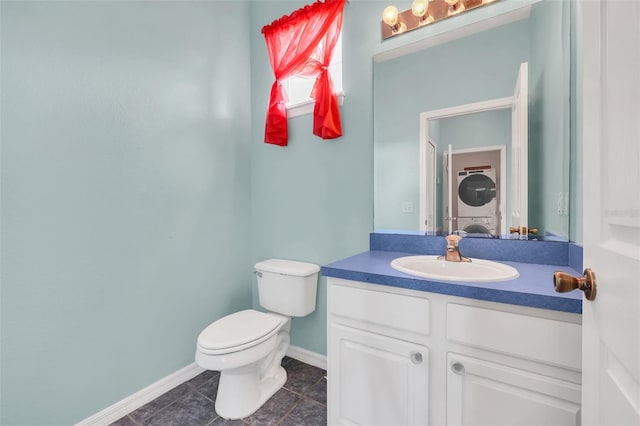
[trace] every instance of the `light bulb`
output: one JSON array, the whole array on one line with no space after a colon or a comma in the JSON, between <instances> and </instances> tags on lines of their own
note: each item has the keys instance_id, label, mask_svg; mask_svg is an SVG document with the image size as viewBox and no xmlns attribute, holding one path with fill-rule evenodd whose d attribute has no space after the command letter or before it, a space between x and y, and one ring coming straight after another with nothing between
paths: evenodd
<instances>
[{"instance_id":1,"label":"light bulb","mask_svg":"<svg viewBox=\"0 0 640 426\"><path fill-rule=\"evenodd\" d=\"M445 0L445 1L449 6L449 13L454 13L462 10L460 7L459 0Z\"/></svg>"},{"instance_id":2,"label":"light bulb","mask_svg":"<svg viewBox=\"0 0 640 426\"><path fill-rule=\"evenodd\" d=\"M411 8L413 15L420 18L424 17L427 13L428 9L428 1L426 0L414 0Z\"/></svg>"},{"instance_id":3,"label":"light bulb","mask_svg":"<svg viewBox=\"0 0 640 426\"><path fill-rule=\"evenodd\" d=\"M398 9L394 6L387 6L384 10L382 16L383 21L388 25L391 27L395 27L397 25L398 21Z\"/></svg>"}]
</instances>

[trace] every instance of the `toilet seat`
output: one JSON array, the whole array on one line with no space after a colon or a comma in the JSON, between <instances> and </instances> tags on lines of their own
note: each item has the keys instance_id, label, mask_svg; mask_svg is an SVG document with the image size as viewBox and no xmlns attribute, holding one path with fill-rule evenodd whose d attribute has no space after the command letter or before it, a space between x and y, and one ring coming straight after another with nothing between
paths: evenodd
<instances>
[{"instance_id":1,"label":"toilet seat","mask_svg":"<svg viewBox=\"0 0 640 426\"><path fill-rule=\"evenodd\" d=\"M205 354L217 355L230 353L239 351L258 344L268 339L276 333L282 323L282 318L278 316L250 309L228 315L212 323L200 333L197 342L199 350Z\"/></svg>"}]
</instances>

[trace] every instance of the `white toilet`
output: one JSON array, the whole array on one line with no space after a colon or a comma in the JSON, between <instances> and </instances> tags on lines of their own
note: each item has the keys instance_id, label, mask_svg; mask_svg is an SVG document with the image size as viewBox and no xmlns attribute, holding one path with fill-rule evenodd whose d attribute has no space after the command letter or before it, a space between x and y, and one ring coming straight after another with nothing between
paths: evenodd
<instances>
[{"instance_id":1,"label":"white toilet","mask_svg":"<svg viewBox=\"0 0 640 426\"><path fill-rule=\"evenodd\" d=\"M237 419L249 416L264 404L286 382L286 372L281 366L281 362L289 346L289 337L291 317L304 317L315 310L319 266L309 263L278 259L270 259L255 264L258 285L260 305L270 312L266 313L250 309L231 314L212 323L199 334L195 358L197 365L208 370L221 371L215 406L217 414L228 419Z\"/></svg>"}]
</instances>

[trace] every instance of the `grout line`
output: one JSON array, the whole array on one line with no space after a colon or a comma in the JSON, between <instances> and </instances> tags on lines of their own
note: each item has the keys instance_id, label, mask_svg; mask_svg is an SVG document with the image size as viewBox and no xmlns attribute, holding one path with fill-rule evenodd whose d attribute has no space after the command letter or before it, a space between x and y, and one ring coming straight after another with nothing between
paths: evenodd
<instances>
[{"instance_id":1,"label":"grout line","mask_svg":"<svg viewBox=\"0 0 640 426\"><path fill-rule=\"evenodd\" d=\"M124 417L126 417L136 425L138 426L142 426L143 423L140 423L138 422L134 419L128 414Z\"/></svg>"},{"instance_id":2,"label":"grout line","mask_svg":"<svg viewBox=\"0 0 640 426\"><path fill-rule=\"evenodd\" d=\"M215 401L210 398L206 395L205 395L197 389L193 389L193 391L200 395L211 402L215 404Z\"/></svg>"},{"instance_id":3,"label":"grout line","mask_svg":"<svg viewBox=\"0 0 640 426\"><path fill-rule=\"evenodd\" d=\"M327 407L327 405L320 402L308 396L303 396L303 399L306 399L312 402L322 406L325 407Z\"/></svg>"},{"instance_id":4,"label":"grout line","mask_svg":"<svg viewBox=\"0 0 640 426\"><path fill-rule=\"evenodd\" d=\"M326 375L325 375L321 377L311 386L315 386L322 382L324 380L326 380Z\"/></svg>"},{"instance_id":5,"label":"grout line","mask_svg":"<svg viewBox=\"0 0 640 426\"><path fill-rule=\"evenodd\" d=\"M210 382L215 380L219 383L219 376L215 376L201 384L200 386L196 386L190 385L191 389L214 403L215 403L215 400L213 400L203 393L199 388ZM217 391L216 394L217 396Z\"/></svg>"},{"instance_id":6,"label":"grout line","mask_svg":"<svg viewBox=\"0 0 640 426\"><path fill-rule=\"evenodd\" d=\"M296 405L303 399L306 399L326 407L328 405L316 400L310 396L304 393L302 393L286 388L283 387L283 389L287 390L287 391L296 395L300 397L300 400ZM314 385L311 386L315 386L315 383Z\"/></svg>"},{"instance_id":7,"label":"grout line","mask_svg":"<svg viewBox=\"0 0 640 426\"><path fill-rule=\"evenodd\" d=\"M220 416L215 415L217 416L213 418L210 422L205 425L207 426L211 426Z\"/></svg>"},{"instance_id":8,"label":"grout line","mask_svg":"<svg viewBox=\"0 0 640 426\"><path fill-rule=\"evenodd\" d=\"M195 391L191 386L187 386L189 389L189 391L183 395L179 397L170 403L163 407L153 412L149 415L143 418L143 420L142 425L143 425L150 419L156 415L166 410L170 407L175 404L179 401L186 398L188 396L193 392ZM210 401L212 401L210 399L206 398L206 396L202 395L204 397Z\"/></svg>"},{"instance_id":9,"label":"grout line","mask_svg":"<svg viewBox=\"0 0 640 426\"><path fill-rule=\"evenodd\" d=\"M278 421L276 424L276 426L281 424L291 413L300 403L303 399L302 398L296 402Z\"/></svg>"}]
</instances>

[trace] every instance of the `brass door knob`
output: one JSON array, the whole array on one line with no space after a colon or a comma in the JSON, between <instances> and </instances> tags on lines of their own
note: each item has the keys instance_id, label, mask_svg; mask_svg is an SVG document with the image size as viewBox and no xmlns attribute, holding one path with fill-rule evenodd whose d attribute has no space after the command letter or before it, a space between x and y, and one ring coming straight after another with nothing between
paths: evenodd
<instances>
[{"instance_id":1,"label":"brass door knob","mask_svg":"<svg viewBox=\"0 0 640 426\"><path fill-rule=\"evenodd\" d=\"M575 277L569 274L563 272L557 271L554 274L553 279L555 291L561 293L568 292L577 289L584 291L587 300L592 301L595 299L597 290L595 274L591 269L588 268L584 270L583 276L579 277Z\"/></svg>"}]
</instances>

